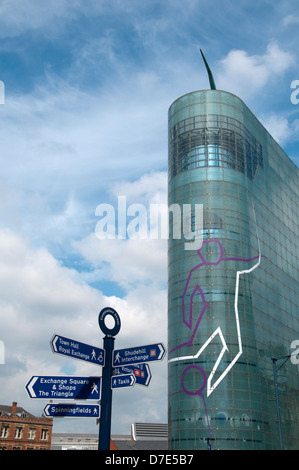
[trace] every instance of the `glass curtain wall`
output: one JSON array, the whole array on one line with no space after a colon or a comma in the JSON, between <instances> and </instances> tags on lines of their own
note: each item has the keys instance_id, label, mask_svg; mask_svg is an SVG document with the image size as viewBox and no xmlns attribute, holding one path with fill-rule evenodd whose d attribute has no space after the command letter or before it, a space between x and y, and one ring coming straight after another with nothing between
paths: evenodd
<instances>
[{"instance_id":1,"label":"glass curtain wall","mask_svg":"<svg viewBox=\"0 0 299 470\"><path fill-rule=\"evenodd\" d=\"M174 102L169 110L169 205L203 204L202 246L196 250L186 250L184 237L174 239L171 219L168 258L169 283L168 310L169 449L232 449L265 450L279 448L279 438L276 416L272 362L271 357L290 354L292 341L299 339L298 292L298 169L240 99L229 93L213 90L189 93ZM298 366L288 361L279 372L279 389L284 449L299 449ZM193 209L191 223L192 232L197 225Z\"/></svg>"}]
</instances>

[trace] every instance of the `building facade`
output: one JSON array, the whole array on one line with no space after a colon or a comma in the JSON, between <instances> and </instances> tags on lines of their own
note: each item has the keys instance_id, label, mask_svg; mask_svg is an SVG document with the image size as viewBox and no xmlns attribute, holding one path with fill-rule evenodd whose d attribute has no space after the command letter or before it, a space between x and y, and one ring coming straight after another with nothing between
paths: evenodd
<instances>
[{"instance_id":1,"label":"building facade","mask_svg":"<svg viewBox=\"0 0 299 470\"><path fill-rule=\"evenodd\" d=\"M110 450L128 450L132 451L151 450L157 451L162 450L167 450L168 435L167 430L167 424L155 423L133 423L131 426L131 434L127 435L112 435L110 442ZM77 434L53 433L51 450L98 450L98 444L99 434Z\"/></svg>"},{"instance_id":2,"label":"building facade","mask_svg":"<svg viewBox=\"0 0 299 470\"><path fill-rule=\"evenodd\" d=\"M169 109L169 207L174 204L192 206L190 230L201 243L196 248L187 250L184 238L174 237L175 228L171 218L168 257L169 284L168 305L169 449L235 449L262 450L279 449L279 432L274 395L273 358L291 354L294 341L299 340L298 237L299 178L296 166L242 101L232 94L214 89L190 93L177 99ZM298 367L293 357L283 364L277 375L283 444L285 449L299 449L299 410L298 403L299 381ZM197 224L194 208L196 204L202 205L203 222L201 226Z\"/></svg>"},{"instance_id":3,"label":"building facade","mask_svg":"<svg viewBox=\"0 0 299 470\"><path fill-rule=\"evenodd\" d=\"M36 417L22 408L17 406L17 402L13 402L12 406L0 405L0 450L50 450L52 433L53 419L44 417Z\"/></svg>"}]
</instances>

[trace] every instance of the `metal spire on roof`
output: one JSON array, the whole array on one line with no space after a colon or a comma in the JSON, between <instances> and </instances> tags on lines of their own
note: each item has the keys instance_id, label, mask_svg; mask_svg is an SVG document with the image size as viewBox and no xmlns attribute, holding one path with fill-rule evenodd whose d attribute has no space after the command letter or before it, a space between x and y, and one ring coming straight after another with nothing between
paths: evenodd
<instances>
[{"instance_id":1,"label":"metal spire on roof","mask_svg":"<svg viewBox=\"0 0 299 470\"><path fill-rule=\"evenodd\" d=\"M210 86L212 90L216 90L216 87L214 79L211 71L209 66L201 49L200 50L200 51L204 61L208 74L209 78Z\"/></svg>"}]
</instances>

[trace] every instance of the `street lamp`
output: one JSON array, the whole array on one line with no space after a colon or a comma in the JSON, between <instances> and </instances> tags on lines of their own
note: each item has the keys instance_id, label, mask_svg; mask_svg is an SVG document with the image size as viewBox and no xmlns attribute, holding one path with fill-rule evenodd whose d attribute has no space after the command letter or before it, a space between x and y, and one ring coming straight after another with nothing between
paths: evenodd
<instances>
[{"instance_id":1,"label":"street lamp","mask_svg":"<svg viewBox=\"0 0 299 470\"><path fill-rule=\"evenodd\" d=\"M279 431L280 449L281 450L283 450L283 444L281 426L280 414L279 399L278 391L277 378L277 374L278 370L282 367L291 356L292 355L286 355L284 356L276 357L272 357L271 359L273 363L274 384L277 413L277 419ZM284 359L284 361L277 369L277 364L276 366L277 361L282 360Z\"/></svg>"}]
</instances>

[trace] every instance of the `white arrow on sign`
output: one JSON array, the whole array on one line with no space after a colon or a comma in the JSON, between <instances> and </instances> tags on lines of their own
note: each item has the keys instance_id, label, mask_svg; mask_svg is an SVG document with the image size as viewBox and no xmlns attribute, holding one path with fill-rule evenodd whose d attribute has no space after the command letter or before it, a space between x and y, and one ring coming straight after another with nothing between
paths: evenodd
<instances>
[{"instance_id":1,"label":"white arrow on sign","mask_svg":"<svg viewBox=\"0 0 299 470\"><path fill-rule=\"evenodd\" d=\"M160 353L158 357L158 360L161 360L165 353L165 351L164 347L160 344L158 344L158 348L160 349Z\"/></svg>"},{"instance_id":2,"label":"white arrow on sign","mask_svg":"<svg viewBox=\"0 0 299 470\"><path fill-rule=\"evenodd\" d=\"M33 388L34 384L35 384L39 377L37 375L36 377L32 377L32 378L29 383L28 386L28 390L29 392L31 397L33 398L37 396Z\"/></svg>"}]
</instances>

